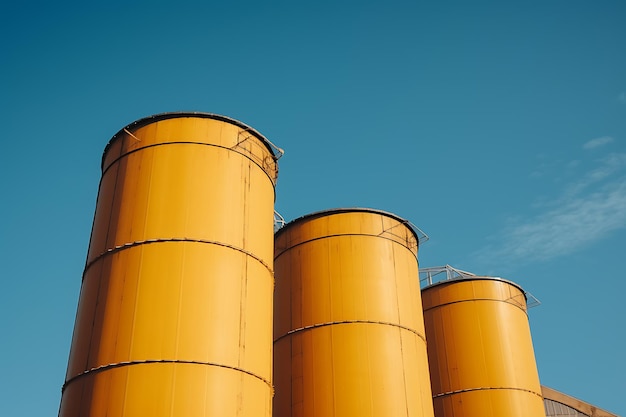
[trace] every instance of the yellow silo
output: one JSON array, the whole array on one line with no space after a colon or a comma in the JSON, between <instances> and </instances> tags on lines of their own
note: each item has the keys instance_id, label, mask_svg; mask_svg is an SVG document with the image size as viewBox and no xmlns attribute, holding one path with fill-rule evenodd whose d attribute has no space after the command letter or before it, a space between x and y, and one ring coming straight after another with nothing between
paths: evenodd
<instances>
[{"instance_id":1,"label":"yellow silo","mask_svg":"<svg viewBox=\"0 0 626 417\"><path fill-rule=\"evenodd\" d=\"M524 291L514 283L494 277L472 277L439 282L423 289L422 294L435 417L545 417L545 413L528 320L526 298Z\"/></svg>"},{"instance_id":2,"label":"yellow silo","mask_svg":"<svg viewBox=\"0 0 626 417\"><path fill-rule=\"evenodd\" d=\"M368 209L337 209L312 214L292 221L277 232L275 240L274 378L275 382L274 417L393 416L429 417L433 414L418 276L418 235L408 222L390 213Z\"/></svg>"},{"instance_id":3,"label":"yellow silo","mask_svg":"<svg viewBox=\"0 0 626 417\"><path fill-rule=\"evenodd\" d=\"M273 214L275 181L277 176L276 148L258 132L232 118L206 113L167 113L139 120L125 127L111 139L103 155L102 174L90 244L83 278L66 379L59 413L61 417L117 416L232 416L267 417L271 416L272 380Z\"/></svg>"}]
</instances>

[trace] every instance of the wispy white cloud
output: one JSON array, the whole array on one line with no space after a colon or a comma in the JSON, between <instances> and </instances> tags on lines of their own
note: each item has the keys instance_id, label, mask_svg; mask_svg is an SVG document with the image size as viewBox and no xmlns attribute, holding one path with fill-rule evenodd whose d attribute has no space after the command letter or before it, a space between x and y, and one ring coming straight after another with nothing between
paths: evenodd
<instances>
[{"instance_id":1,"label":"wispy white cloud","mask_svg":"<svg viewBox=\"0 0 626 417\"><path fill-rule=\"evenodd\" d=\"M626 168L626 154L622 153L612 153L600 160L599 161L599 166L587 172L581 177L567 186L561 199L562 200L566 200L570 198L574 198L580 193L589 187L613 176L619 173L622 169Z\"/></svg>"},{"instance_id":2,"label":"wispy white cloud","mask_svg":"<svg viewBox=\"0 0 626 417\"><path fill-rule=\"evenodd\" d=\"M547 259L573 252L587 244L606 236L609 232L626 227L626 180L609 185L601 192L595 193L587 198L572 199L561 206L541 215L512 227L507 232L506 242L500 249L500 255L520 259L524 258Z\"/></svg>"},{"instance_id":3,"label":"wispy white cloud","mask_svg":"<svg viewBox=\"0 0 626 417\"><path fill-rule=\"evenodd\" d=\"M592 149L600 147L610 143L613 142L613 138L609 136L602 136L604 137L600 137L592 139L587 142L583 145L583 149L589 150Z\"/></svg>"},{"instance_id":4,"label":"wispy white cloud","mask_svg":"<svg viewBox=\"0 0 626 417\"><path fill-rule=\"evenodd\" d=\"M577 167L579 166L581 162L578 160L573 160L567 163L567 167L572 169Z\"/></svg>"},{"instance_id":5,"label":"wispy white cloud","mask_svg":"<svg viewBox=\"0 0 626 417\"><path fill-rule=\"evenodd\" d=\"M516 219L495 238L499 243L480 251L477 256L508 262L525 259L536 259L545 260L572 253L591 243L599 240L620 229L626 229L626 165L626 153L609 155L598 162L597 166L569 184L558 197L540 206L541 211L530 217Z\"/></svg>"}]
</instances>

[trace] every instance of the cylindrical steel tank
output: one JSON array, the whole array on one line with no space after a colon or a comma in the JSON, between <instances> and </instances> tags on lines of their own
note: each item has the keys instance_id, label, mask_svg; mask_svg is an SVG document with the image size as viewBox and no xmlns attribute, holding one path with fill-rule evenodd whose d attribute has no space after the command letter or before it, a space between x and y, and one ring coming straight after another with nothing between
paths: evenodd
<instances>
[{"instance_id":1,"label":"cylindrical steel tank","mask_svg":"<svg viewBox=\"0 0 626 417\"><path fill-rule=\"evenodd\" d=\"M110 416L233 416L271 416L272 380L273 216L277 168L275 148L261 134L242 123L227 117L204 113L167 113L135 121L116 134L108 144L103 155L102 174L67 371L59 413L61 417Z\"/></svg>"},{"instance_id":2,"label":"cylindrical steel tank","mask_svg":"<svg viewBox=\"0 0 626 417\"><path fill-rule=\"evenodd\" d=\"M433 414L418 276L418 236L408 222L392 214L376 210L358 208L329 210L305 216L289 223L275 234L274 374L275 382L274 417L393 416L427 417Z\"/></svg>"},{"instance_id":3,"label":"cylindrical steel tank","mask_svg":"<svg viewBox=\"0 0 626 417\"><path fill-rule=\"evenodd\" d=\"M527 314L526 298L522 289L513 283L496 277L476 277L445 281L423 288L422 295L435 415L439 417L545 417L545 413Z\"/></svg>"}]
</instances>

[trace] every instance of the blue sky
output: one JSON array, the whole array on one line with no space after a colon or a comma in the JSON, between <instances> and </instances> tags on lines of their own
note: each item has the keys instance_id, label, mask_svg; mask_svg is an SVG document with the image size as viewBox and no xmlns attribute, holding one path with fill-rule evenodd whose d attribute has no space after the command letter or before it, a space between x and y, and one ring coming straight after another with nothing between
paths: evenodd
<instances>
[{"instance_id":1,"label":"blue sky","mask_svg":"<svg viewBox=\"0 0 626 417\"><path fill-rule=\"evenodd\" d=\"M419 254L420 266L449 265L478 274L497 275L517 282L543 303L529 313L541 383L625 416L626 273L621 262L626 255L626 8L622 1L536 1L348 2L182 3L109 1L105 4L58 2L3 5L0 14L1 53L0 116L3 136L0 157L0 257L3 290L0 294L1 355L0 416L54 415L58 408L98 187L102 150L113 134L132 121L156 113L188 110L224 114L249 124L286 151L280 163L276 208L287 220L327 208L361 206L386 210L411 220L431 237Z\"/></svg>"}]
</instances>

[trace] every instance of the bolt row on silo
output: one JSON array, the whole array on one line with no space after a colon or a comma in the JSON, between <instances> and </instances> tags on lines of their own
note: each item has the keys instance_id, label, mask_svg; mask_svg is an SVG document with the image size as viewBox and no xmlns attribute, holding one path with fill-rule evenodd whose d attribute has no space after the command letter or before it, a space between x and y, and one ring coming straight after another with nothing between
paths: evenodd
<instances>
[{"instance_id":1,"label":"bolt row on silo","mask_svg":"<svg viewBox=\"0 0 626 417\"><path fill-rule=\"evenodd\" d=\"M272 392L272 363L273 231L274 187L277 174L276 155L270 143L260 133L233 119L205 113L170 113L143 119L131 124L115 135L105 149L95 216L83 280L67 372L59 414L64 417L93 416L250 416L271 416Z\"/></svg>"}]
</instances>

